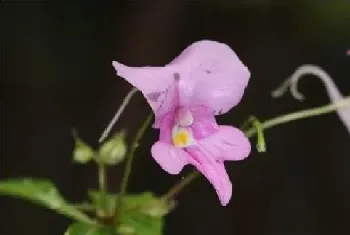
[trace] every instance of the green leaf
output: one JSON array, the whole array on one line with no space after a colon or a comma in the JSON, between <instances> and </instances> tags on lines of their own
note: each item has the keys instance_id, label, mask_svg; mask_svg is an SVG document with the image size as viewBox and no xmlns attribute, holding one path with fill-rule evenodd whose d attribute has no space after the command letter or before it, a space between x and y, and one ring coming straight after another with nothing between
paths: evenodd
<instances>
[{"instance_id":1,"label":"green leaf","mask_svg":"<svg viewBox=\"0 0 350 235\"><path fill-rule=\"evenodd\" d=\"M125 207L123 207L127 209L144 206L157 200L159 200L150 192L146 192L139 194L135 194L125 195L124 199Z\"/></svg>"},{"instance_id":2,"label":"green leaf","mask_svg":"<svg viewBox=\"0 0 350 235\"><path fill-rule=\"evenodd\" d=\"M116 197L118 197L114 194L110 194L106 192L95 191L93 190L89 190L88 194L90 199L95 206L97 210L96 209L96 214L100 217L109 217L113 215L116 204Z\"/></svg>"},{"instance_id":3,"label":"green leaf","mask_svg":"<svg viewBox=\"0 0 350 235\"><path fill-rule=\"evenodd\" d=\"M148 215L154 217L159 217L163 216L168 213L172 208L174 204L169 204L157 198L150 192L146 192L138 195L126 195L124 198L124 210L127 211L137 211L143 214ZM117 195L115 194L110 194L106 192L97 191L93 190L89 190L88 194L91 201L95 206L97 210L97 215L100 217L108 217L113 216L115 207L116 207Z\"/></svg>"},{"instance_id":4,"label":"green leaf","mask_svg":"<svg viewBox=\"0 0 350 235\"><path fill-rule=\"evenodd\" d=\"M73 135L75 142L75 146L73 154L73 158L74 162L75 162L83 164L87 163L92 160L95 155L95 154L94 150L80 139L75 131L73 131Z\"/></svg>"},{"instance_id":5,"label":"green leaf","mask_svg":"<svg viewBox=\"0 0 350 235\"><path fill-rule=\"evenodd\" d=\"M16 197L33 202L42 206L48 208L68 217L75 220L81 221L87 223L95 223L89 217L65 201L56 188L51 182L45 179L40 179L22 178L20 179L10 179L4 180L0 182L0 195L4 195Z\"/></svg>"},{"instance_id":6,"label":"green leaf","mask_svg":"<svg viewBox=\"0 0 350 235\"><path fill-rule=\"evenodd\" d=\"M117 230L118 233L124 235L162 235L163 225L164 222L162 217L154 217L146 215L141 213L133 212L134 213L129 213L121 215L120 222L120 224Z\"/></svg>"},{"instance_id":7,"label":"green leaf","mask_svg":"<svg viewBox=\"0 0 350 235\"><path fill-rule=\"evenodd\" d=\"M152 217L162 217L167 214L173 209L175 205L174 201L168 202L166 202L161 200L157 200L155 201L150 203L146 205L141 208L141 212Z\"/></svg>"},{"instance_id":8,"label":"green leaf","mask_svg":"<svg viewBox=\"0 0 350 235\"><path fill-rule=\"evenodd\" d=\"M172 205L165 202L156 197L151 192L146 192L141 194L127 195L124 196L123 201L124 205L122 211L119 215L117 233L123 235L159 235L162 233L163 225L163 217L172 209ZM97 215L102 218L104 217L109 218L113 217L118 195L99 191L89 190L89 197L90 199L97 209Z\"/></svg>"},{"instance_id":9,"label":"green leaf","mask_svg":"<svg viewBox=\"0 0 350 235\"><path fill-rule=\"evenodd\" d=\"M127 150L127 146L125 140L125 133L126 132L122 131L113 136L113 137L104 143L102 145L99 150L98 155L97 161L103 164L112 165L114 165L120 163L124 158Z\"/></svg>"},{"instance_id":10,"label":"green leaf","mask_svg":"<svg viewBox=\"0 0 350 235\"><path fill-rule=\"evenodd\" d=\"M125 207L124 207L126 211L135 210L136 210L143 214L148 215L152 217L161 217L169 213L170 211L173 207L174 206L172 202L170 203L163 201L158 198L156 198L153 194L149 192L147 192L137 195L126 195L124 199Z\"/></svg>"},{"instance_id":11,"label":"green leaf","mask_svg":"<svg viewBox=\"0 0 350 235\"><path fill-rule=\"evenodd\" d=\"M112 228L95 225L90 225L82 223L72 223L74 224L70 225L64 235L110 235L114 234Z\"/></svg>"},{"instance_id":12,"label":"green leaf","mask_svg":"<svg viewBox=\"0 0 350 235\"><path fill-rule=\"evenodd\" d=\"M158 235L162 234L163 227L164 221L163 217L172 209L172 205L165 202L156 197L150 192L146 192L141 194L135 195L126 195L123 200L124 206L123 212L120 215L119 226L117 232L123 235Z\"/></svg>"}]
</instances>

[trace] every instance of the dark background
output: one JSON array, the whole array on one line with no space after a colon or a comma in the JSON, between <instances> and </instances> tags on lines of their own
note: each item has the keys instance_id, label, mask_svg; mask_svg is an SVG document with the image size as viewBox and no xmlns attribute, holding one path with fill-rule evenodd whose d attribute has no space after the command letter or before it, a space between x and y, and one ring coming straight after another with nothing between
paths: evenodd
<instances>
[{"instance_id":1,"label":"dark background","mask_svg":"<svg viewBox=\"0 0 350 235\"><path fill-rule=\"evenodd\" d=\"M310 63L319 65L332 75L343 94L350 94L350 58L344 54L350 47L350 1L331 1L243 1L203 1L160 0L139 2L116 1L112 4L90 1L57 5L31 2L2 3L1 14L4 28L2 93L4 98L1 114L3 121L1 178L26 176L50 178L67 198L74 201L84 199L86 187L97 187L96 170L93 164L86 166L72 164L71 155L73 147L72 128L76 128L85 141L96 146L99 135L110 120L124 96L131 87L127 82L116 76L110 61L117 60L129 65L162 65L170 61L192 42L202 39L211 39L230 44L253 74L242 103L230 113L219 118L221 123L239 125L248 115L253 114L263 120L285 113L328 103L323 85L315 78L303 78L299 87L307 98L301 104L289 95L273 101L269 93L275 88L301 64ZM245 161L228 163L227 168L234 185L233 199L227 207L221 207L213 189L203 177L199 179L178 196L179 204L175 211L167 216L165 234L172 235L180 234L189 235L199 234L272 235L350 234L350 158L349 135L335 113L288 124L267 131L268 152L263 154L253 153ZM62 235L71 221L50 211L21 200L1 197L0 235L36 234L41 235ZM161 195L185 174L170 177L150 158L150 147L157 138L157 130L149 129L143 142L136 155L129 190L134 193L149 190ZM114 130L126 127L131 137L150 110L142 96L137 94ZM109 190L118 190L122 166L109 169Z\"/></svg>"}]
</instances>

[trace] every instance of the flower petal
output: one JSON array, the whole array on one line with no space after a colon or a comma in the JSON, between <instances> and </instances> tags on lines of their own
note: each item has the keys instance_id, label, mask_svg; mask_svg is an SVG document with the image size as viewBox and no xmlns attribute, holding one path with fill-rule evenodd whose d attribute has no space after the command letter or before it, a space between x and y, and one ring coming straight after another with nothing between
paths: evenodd
<instances>
[{"instance_id":1,"label":"flower petal","mask_svg":"<svg viewBox=\"0 0 350 235\"><path fill-rule=\"evenodd\" d=\"M117 72L118 76L122 77L139 90L140 90L150 105L154 113L156 118L154 127L158 128L160 118L165 114L179 106L179 87L177 73L173 72L172 68L164 67L129 67L120 63L116 61L113 61L113 65Z\"/></svg>"},{"instance_id":2,"label":"flower petal","mask_svg":"<svg viewBox=\"0 0 350 235\"><path fill-rule=\"evenodd\" d=\"M178 174L188 162L189 157L187 153L181 149L165 143L158 141L152 147L151 152L153 157L157 163L161 166L163 170L167 171L170 174Z\"/></svg>"},{"instance_id":3,"label":"flower petal","mask_svg":"<svg viewBox=\"0 0 350 235\"><path fill-rule=\"evenodd\" d=\"M180 99L182 104L188 103L190 105L204 105L213 110L215 114L222 114L227 112L233 107L238 104L242 97L250 77L250 73L248 69L240 60L234 51L228 45L213 41L204 40L193 43L188 47L174 60L169 64L181 69Z\"/></svg>"},{"instance_id":4,"label":"flower petal","mask_svg":"<svg viewBox=\"0 0 350 235\"><path fill-rule=\"evenodd\" d=\"M166 68L162 67L153 67L149 66L141 67L130 67L116 61L113 61L112 64L116 71L118 76L122 77L128 81L132 85L138 89L142 92L147 94L152 92L164 90L170 85L172 81L172 77L171 77L169 72Z\"/></svg>"},{"instance_id":5,"label":"flower petal","mask_svg":"<svg viewBox=\"0 0 350 235\"><path fill-rule=\"evenodd\" d=\"M159 137L159 141L170 145L172 144L172 130L174 125L175 113L176 112L170 112L165 115L162 118L159 122L159 131L160 129Z\"/></svg>"},{"instance_id":6,"label":"flower petal","mask_svg":"<svg viewBox=\"0 0 350 235\"><path fill-rule=\"evenodd\" d=\"M248 138L238 129L231 126L220 125L217 132L211 136L201 141L200 140L200 144L206 147L206 148L212 155L216 157L216 159L222 161L229 160L234 161L241 160L247 157L250 153L251 149L251 145Z\"/></svg>"},{"instance_id":7,"label":"flower petal","mask_svg":"<svg viewBox=\"0 0 350 235\"><path fill-rule=\"evenodd\" d=\"M220 202L223 206L226 206L230 200L232 195L232 185L224 165L222 161L216 161L214 156L211 155L209 151L207 151L205 147L201 146L196 146L194 147L190 147L186 148L186 152L191 156L190 163L194 165L209 181L214 187L219 198Z\"/></svg>"},{"instance_id":8,"label":"flower petal","mask_svg":"<svg viewBox=\"0 0 350 235\"><path fill-rule=\"evenodd\" d=\"M154 127L158 128L159 124L157 121L160 117L176 105L181 106L203 105L211 109L216 114L220 114L228 112L231 108L238 104L242 97L249 80L250 74L249 70L240 60L236 54L228 45L213 41L204 40L193 43L189 46L176 58L170 63L163 67L129 67L113 60L113 65L116 70L118 75L124 78L143 93L158 118Z\"/></svg>"},{"instance_id":9,"label":"flower petal","mask_svg":"<svg viewBox=\"0 0 350 235\"><path fill-rule=\"evenodd\" d=\"M193 115L195 121L193 123L191 127L193 134L194 138L198 140L201 140L217 132L218 126L216 122L215 117L212 110L206 107L202 106L196 106L190 108L190 111Z\"/></svg>"}]
</instances>

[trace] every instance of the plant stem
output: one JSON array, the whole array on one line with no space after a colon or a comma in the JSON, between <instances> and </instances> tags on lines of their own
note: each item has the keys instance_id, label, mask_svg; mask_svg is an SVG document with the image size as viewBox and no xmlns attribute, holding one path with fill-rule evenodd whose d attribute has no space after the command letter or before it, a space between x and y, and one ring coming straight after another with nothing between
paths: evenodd
<instances>
[{"instance_id":1,"label":"plant stem","mask_svg":"<svg viewBox=\"0 0 350 235\"><path fill-rule=\"evenodd\" d=\"M134 154L139 144L140 139L141 139L144 134L145 131L149 125L152 119L153 114L150 114L146 119L140 128L139 128L135 137L133 140L127 155L126 158L125 168L124 175L123 175L119 194L117 198L116 206L117 208L115 216L116 218L116 225L119 218L119 216L122 210L123 204L123 198L126 192L127 187L129 178L130 176L132 166Z\"/></svg>"},{"instance_id":2,"label":"plant stem","mask_svg":"<svg viewBox=\"0 0 350 235\"><path fill-rule=\"evenodd\" d=\"M250 116L246 121L245 120L242 126L241 125L241 129L244 133L245 132L247 127L251 125L252 125L253 128L255 128L257 137L257 142L256 147L259 153L260 152L266 152L266 144L263 130L261 122L254 116Z\"/></svg>"},{"instance_id":3,"label":"plant stem","mask_svg":"<svg viewBox=\"0 0 350 235\"><path fill-rule=\"evenodd\" d=\"M107 188L106 175L106 168L105 164L101 163L97 163L98 167L98 174L99 186L100 192L106 192Z\"/></svg>"},{"instance_id":4,"label":"plant stem","mask_svg":"<svg viewBox=\"0 0 350 235\"><path fill-rule=\"evenodd\" d=\"M261 124L261 128L265 130L282 124L297 120L303 119L328 113L335 111L342 108L350 106L350 97L347 97L339 101L324 106L303 110L284 115L273 118L266 121ZM251 137L255 135L256 133L256 129L254 128L250 128L249 130L245 132L245 133L247 137Z\"/></svg>"},{"instance_id":5,"label":"plant stem","mask_svg":"<svg viewBox=\"0 0 350 235\"><path fill-rule=\"evenodd\" d=\"M185 187L200 175L198 171L193 171L186 176L179 182L172 187L166 194L161 197L161 200L165 201L169 201L170 200L177 194Z\"/></svg>"},{"instance_id":6,"label":"plant stem","mask_svg":"<svg viewBox=\"0 0 350 235\"><path fill-rule=\"evenodd\" d=\"M256 145L258 152L266 152L266 144L263 130L261 122L255 117L253 115L250 119L254 128L255 128L257 137L257 145Z\"/></svg>"},{"instance_id":7,"label":"plant stem","mask_svg":"<svg viewBox=\"0 0 350 235\"><path fill-rule=\"evenodd\" d=\"M116 123L119 118L130 101L134 94L138 91L136 88L132 88L129 92L125 97L122 103L107 127L105 129L101 135L100 140L99 138L99 143L103 142L108 135L112 128Z\"/></svg>"},{"instance_id":8,"label":"plant stem","mask_svg":"<svg viewBox=\"0 0 350 235\"><path fill-rule=\"evenodd\" d=\"M96 210L95 206L94 205L90 203L84 202L85 203L75 204L74 207L79 210L92 212Z\"/></svg>"},{"instance_id":9,"label":"plant stem","mask_svg":"<svg viewBox=\"0 0 350 235\"><path fill-rule=\"evenodd\" d=\"M299 111L284 115L273 118L266 121L260 124L258 129L255 125L244 133L248 137L253 137L257 132L277 126L282 124L301 119L307 118L324 114L332 112L338 109L350 106L350 97L346 97L340 101L323 106L304 110ZM162 197L163 200L171 200L174 196L180 192L189 184L195 179L199 176L199 172L195 170L184 178L184 179L177 183L164 195ZM247 122L243 125L246 126Z\"/></svg>"}]
</instances>

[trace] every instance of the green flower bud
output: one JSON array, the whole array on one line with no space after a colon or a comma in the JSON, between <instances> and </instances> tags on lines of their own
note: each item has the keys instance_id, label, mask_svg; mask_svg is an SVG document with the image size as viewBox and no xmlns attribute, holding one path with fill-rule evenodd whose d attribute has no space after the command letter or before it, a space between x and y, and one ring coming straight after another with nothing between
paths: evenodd
<instances>
[{"instance_id":1,"label":"green flower bud","mask_svg":"<svg viewBox=\"0 0 350 235\"><path fill-rule=\"evenodd\" d=\"M73 161L79 163L84 164L90 161L94 157L94 153L93 149L82 141L74 131L73 134L75 141L75 146L73 154Z\"/></svg>"},{"instance_id":2,"label":"green flower bud","mask_svg":"<svg viewBox=\"0 0 350 235\"><path fill-rule=\"evenodd\" d=\"M124 159L127 149L127 148L125 140L125 133L126 132L122 131L115 135L101 146L98 153L98 158L97 160L101 163L109 165L114 165L119 163Z\"/></svg>"}]
</instances>

